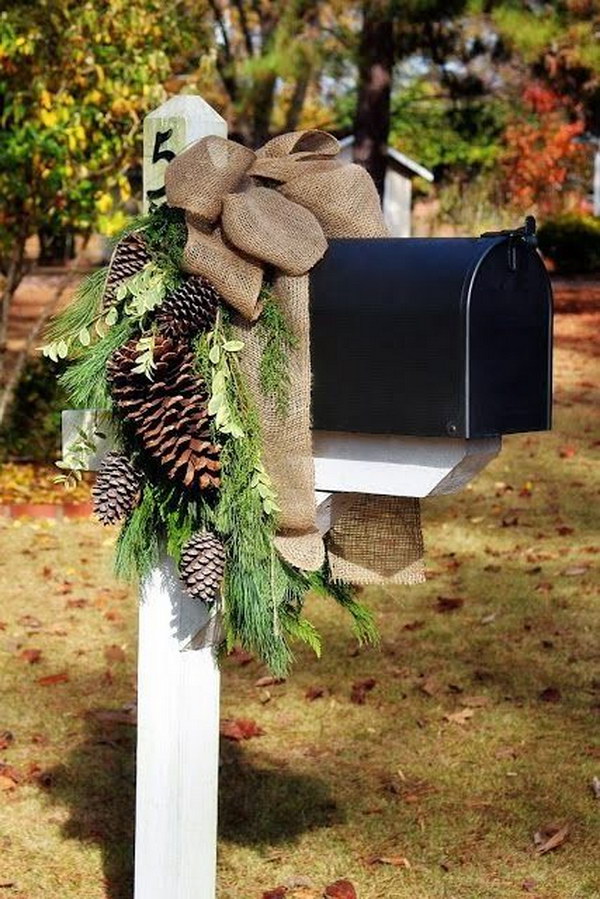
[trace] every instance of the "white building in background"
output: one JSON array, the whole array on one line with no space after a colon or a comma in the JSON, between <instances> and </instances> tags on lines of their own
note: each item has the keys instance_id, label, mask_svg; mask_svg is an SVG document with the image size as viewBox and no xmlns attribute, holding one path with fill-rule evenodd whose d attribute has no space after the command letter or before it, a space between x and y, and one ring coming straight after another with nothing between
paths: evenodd
<instances>
[{"instance_id":1,"label":"white building in background","mask_svg":"<svg viewBox=\"0 0 600 899\"><path fill-rule=\"evenodd\" d=\"M432 172L401 152L389 147L387 153L387 169L385 178L383 207L385 220L392 236L397 237L411 237L412 197L412 179L418 176L429 182L434 182L434 176ZM354 137L350 136L340 140L341 149L341 158L351 163Z\"/></svg>"}]
</instances>

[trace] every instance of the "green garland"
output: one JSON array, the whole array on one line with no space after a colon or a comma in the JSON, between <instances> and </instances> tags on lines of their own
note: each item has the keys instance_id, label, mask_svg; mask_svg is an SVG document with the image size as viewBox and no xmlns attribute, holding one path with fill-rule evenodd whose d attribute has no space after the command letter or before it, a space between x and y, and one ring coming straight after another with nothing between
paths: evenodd
<instances>
[{"instance_id":1,"label":"green garland","mask_svg":"<svg viewBox=\"0 0 600 899\"><path fill-rule=\"evenodd\" d=\"M223 548L225 564L220 603L225 632L225 650L239 643L262 659L277 677L286 674L293 659L291 641L300 640L320 655L322 641L314 626L303 615L304 601L309 590L334 599L350 614L355 635L360 642L375 643L377 634L371 613L356 600L350 586L332 580L327 563L321 572L309 573L294 569L279 556L274 545L279 508L273 487L263 465L259 419L238 360L243 343L236 338L227 308L221 305L213 328L197 337L192 344L198 373L208 388L211 437L220 448L221 480L219 489L194 492L166 478L112 400L105 370L114 352L135 337L140 354L136 370L152 379L154 367L155 314L165 297L182 282L181 257L187 234L181 212L163 206L127 229L119 240L134 232L142 236L151 259L141 272L118 284L116 304L103 305L108 270L97 272L80 288L72 304L51 323L45 354L58 358L72 357L62 380L74 407L106 410L119 449L141 473L144 485L138 500L126 516L117 542L115 566L120 577L144 578L159 561L164 550L179 564L184 546L199 530L215 534ZM262 349L260 388L272 398L280 415L285 416L289 401L288 358L297 343L271 290L263 290L263 310L258 325Z\"/></svg>"}]
</instances>

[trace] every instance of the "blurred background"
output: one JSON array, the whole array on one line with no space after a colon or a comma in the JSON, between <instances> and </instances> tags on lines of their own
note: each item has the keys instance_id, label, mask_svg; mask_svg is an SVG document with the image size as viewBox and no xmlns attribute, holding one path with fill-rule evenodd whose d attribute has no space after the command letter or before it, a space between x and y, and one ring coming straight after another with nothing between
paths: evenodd
<instances>
[{"instance_id":1,"label":"blurred background","mask_svg":"<svg viewBox=\"0 0 600 899\"><path fill-rule=\"evenodd\" d=\"M0 194L1 350L0 452L6 457L45 459L54 452L56 427L45 364L28 362L46 316L71 288L78 272L107 258L108 240L139 207L141 183L141 128L144 115L170 95L185 92L199 93L227 118L232 138L256 147L275 134L301 128L324 128L341 138L345 155L366 166L379 188L392 232L398 236L470 234L518 224L525 213L536 213L542 226L541 242L551 268L564 273L588 274L600 267L600 162L597 169L594 207L594 162L600 138L600 15L596 0L444 0L375 0L368 2L305 0L176 0L133 0L3 2L0 17ZM36 428L23 440L18 406L25 401Z\"/></svg>"},{"instance_id":2,"label":"blurred background","mask_svg":"<svg viewBox=\"0 0 600 899\"><path fill-rule=\"evenodd\" d=\"M109 572L115 534L89 521L89 480L67 495L54 481L63 397L55 379L61 366L39 356L46 321L70 297L81 279L109 258L112 237L140 210L142 129L145 114L177 93L199 93L227 119L231 137L253 147L288 129L321 128L336 134L346 157L366 166L378 187L392 234L400 236L469 235L519 225L528 213L538 217L540 247L552 276L556 302L556 424L552 433L509 437L502 455L461 494L424 504L429 581L417 588L367 591L383 633L382 652L359 650L334 612L314 603L310 615L329 641L320 663L302 650L291 682L273 683L252 657L239 651L225 662L223 715L235 724L224 735L221 811L220 899L319 897L335 877L349 878L361 899L503 899L527 893L541 899L599 899L597 819L600 779L597 577L600 426L600 8L597 0L45 0L0 0L0 596L0 890L20 899L125 899L130 896L135 722L135 590L116 583Z\"/></svg>"}]
</instances>

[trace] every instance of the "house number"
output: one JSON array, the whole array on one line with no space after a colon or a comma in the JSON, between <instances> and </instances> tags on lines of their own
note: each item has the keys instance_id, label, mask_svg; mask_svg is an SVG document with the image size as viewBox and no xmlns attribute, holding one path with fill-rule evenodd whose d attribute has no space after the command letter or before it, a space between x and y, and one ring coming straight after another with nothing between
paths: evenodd
<instances>
[{"instance_id":1,"label":"house number","mask_svg":"<svg viewBox=\"0 0 600 899\"><path fill-rule=\"evenodd\" d=\"M175 152L169 149L163 149L163 145L170 139L173 133L172 128L165 131L158 131L155 136L154 146L152 156L152 163L154 164L162 160L168 163L176 156ZM150 204L159 200L166 196L166 188L164 185L157 189L147 190L146 195L147 199Z\"/></svg>"}]
</instances>

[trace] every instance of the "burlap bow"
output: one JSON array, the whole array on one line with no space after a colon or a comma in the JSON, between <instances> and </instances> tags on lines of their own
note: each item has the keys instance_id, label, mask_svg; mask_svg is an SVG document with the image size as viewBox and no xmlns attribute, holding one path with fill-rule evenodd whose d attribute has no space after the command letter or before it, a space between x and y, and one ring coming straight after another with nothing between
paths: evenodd
<instances>
[{"instance_id":1,"label":"burlap bow","mask_svg":"<svg viewBox=\"0 0 600 899\"><path fill-rule=\"evenodd\" d=\"M264 267L268 265L289 276L305 275L323 255L327 247L327 236L386 236L377 195L368 174L361 167L343 164L337 157L340 147L336 138L320 130L284 134L273 139L256 152L218 136L209 136L194 144L169 164L166 174L167 202L186 210L189 236L184 256L184 268L206 276L240 314L251 320L259 314L258 301Z\"/></svg>"},{"instance_id":2,"label":"burlap bow","mask_svg":"<svg viewBox=\"0 0 600 899\"><path fill-rule=\"evenodd\" d=\"M310 416L309 271L326 251L328 237L388 237L374 184L364 169L337 159L341 147L334 137L322 131L303 131L277 136L256 152L216 135L201 139L173 160L166 169L167 203L185 209L188 234L183 263L186 270L206 277L240 315L237 326L245 345L240 358L261 418L264 461L278 495L281 530L277 538L278 549L289 562L308 571L321 567L324 557L323 542L317 532ZM359 583L393 581L404 583L422 579L421 563L422 545L417 503L412 500L360 496L339 519L329 537L329 558L335 576ZM260 314L259 298L265 266L274 271L274 291L298 342L290 357L291 393L290 409L284 421L271 400L263 395L259 381L261 346L253 323ZM378 533L377 520L386 524Z\"/></svg>"}]
</instances>

